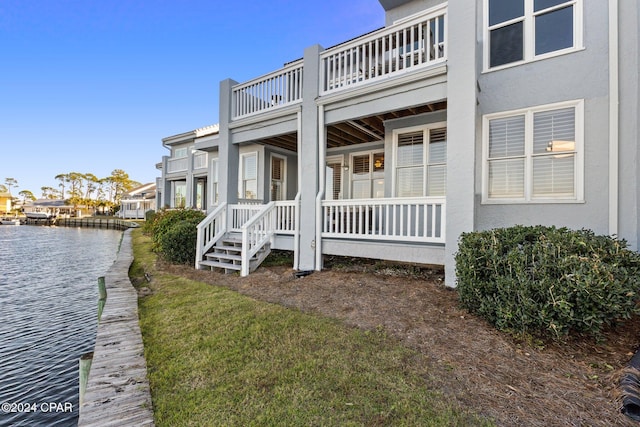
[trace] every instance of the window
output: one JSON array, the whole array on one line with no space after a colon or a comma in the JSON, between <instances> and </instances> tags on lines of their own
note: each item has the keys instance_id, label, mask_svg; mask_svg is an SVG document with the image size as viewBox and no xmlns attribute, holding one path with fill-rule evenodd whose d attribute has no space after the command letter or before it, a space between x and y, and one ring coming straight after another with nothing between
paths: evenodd
<instances>
[{"instance_id":1,"label":"window","mask_svg":"<svg viewBox=\"0 0 640 427\"><path fill-rule=\"evenodd\" d=\"M529 61L545 55L560 53L580 48L582 44L582 0L485 0L486 7L485 12L487 49L485 60L488 69L523 61Z\"/></svg>"},{"instance_id":2,"label":"window","mask_svg":"<svg viewBox=\"0 0 640 427\"><path fill-rule=\"evenodd\" d=\"M257 199L258 196L257 191L257 152L252 152L254 153L242 154L240 160L241 177L239 197L246 199Z\"/></svg>"},{"instance_id":3,"label":"window","mask_svg":"<svg viewBox=\"0 0 640 427\"><path fill-rule=\"evenodd\" d=\"M171 183L173 196L171 208L186 208L186 193L187 195L186 181L172 181Z\"/></svg>"},{"instance_id":4,"label":"window","mask_svg":"<svg viewBox=\"0 0 640 427\"><path fill-rule=\"evenodd\" d=\"M197 178L195 184L196 191L195 194L195 206L194 204L195 209L201 210L206 208L206 179L202 178Z\"/></svg>"},{"instance_id":5,"label":"window","mask_svg":"<svg viewBox=\"0 0 640 427\"><path fill-rule=\"evenodd\" d=\"M375 151L377 152L358 153L351 156L351 179L352 185L351 198L355 199L372 198L380 198L384 197L384 151Z\"/></svg>"},{"instance_id":6,"label":"window","mask_svg":"<svg viewBox=\"0 0 640 427\"><path fill-rule=\"evenodd\" d=\"M500 114L487 116L484 120L485 136L485 176L483 196L484 201L528 201L568 200L578 201L582 199L582 126L583 106L582 100Z\"/></svg>"},{"instance_id":7,"label":"window","mask_svg":"<svg viewBox=\"0 0 640 427\"><path fill-rule=\"evenodd\" d=\"M446 143L447 133L446 128L439 125L435 127L427 127L415 130L402 131L395 133L396 150L395 193L397 197L444 196L446 192Z\"/></svg>"},{"instance_id":8,"label":"window","mask_svg":"<svg viewBox=\"0 0 640 427\"><path fill-rule=\"evenodd\" d=\"M219 183L218 174L218 159L211 159L210 182L211 180L211 196L213 205L217 205L219 200L218 189L218 181Z\"/></svg>"},{"instance_id":9,"label":"window","mask_svg":"<svg viewBox=\"0 0 640 427\"><path fill-rule=\"evenodd\" d=\"M277 201L285 199L285 159L278 156L272 155L271 160L271 201Z\"/></svg>"},{"instance_id":10,"label":"window","mask_svg":"<svg viewBox=\"0 0 640 427\"><path fill-rule=\"evenodd\" d=\"M337 200L342 199L342 182L343 160L343 156L333 156L327 158L327 170L325 183L326 187L325 196L327 200Z\"/></svg>"},{"instance_id":11,"label":"window","mask_svg":"<svg viewBox=\"0 0 640 427\"><path fill-rule=\"evenodd\" d=\"M176 148L174 151L173 159L174 158L182 158L187 157L188 152L188 148L187 147L184 147L180 148Z\"/></svg>"}]
</instances>

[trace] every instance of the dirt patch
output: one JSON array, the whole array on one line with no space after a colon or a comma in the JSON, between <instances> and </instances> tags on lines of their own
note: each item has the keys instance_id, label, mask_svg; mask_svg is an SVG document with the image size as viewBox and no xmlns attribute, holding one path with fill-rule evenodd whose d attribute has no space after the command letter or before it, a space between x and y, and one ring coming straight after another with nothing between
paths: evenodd
<instances>
[{"instance_id":1,"label":"dirt patch","mask_svg":"<svg viewBox=\"0 0 640 427\"><path fill-rule=\"evenodd\" d=\"M222 285L258 299L343 320L350 325L367 329L382 327L406 345L422 353L429 362L433 373L430 386L437 388L464 407L492 418L501 426L640 426L621 414L617 388L622 370L640 345L640 319L635 318L616 330L607 333L605 342L597 343L589 339L574 339L564 344L520 341L497 331L481 319L469 314L458 306L457 293L443 285L441 271L414 268L410 271L358 261L331 259L324 271L297 278L291 269L282 266L262 267L247 277L198 270L188 267L161 265L163 270L216 285Z\"/></svg>"}]
</instances>

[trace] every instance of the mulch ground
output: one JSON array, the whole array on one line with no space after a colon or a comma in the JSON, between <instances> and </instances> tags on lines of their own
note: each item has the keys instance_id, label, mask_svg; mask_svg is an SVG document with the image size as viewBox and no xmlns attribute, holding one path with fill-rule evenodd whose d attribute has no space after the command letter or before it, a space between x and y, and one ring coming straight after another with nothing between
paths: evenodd
<instances>
[{"instance_id":1,"label":"mulch ground","mask_svg":"<svg viewBox=\"0 0 640 427\"><path fill-rule=\"evenodd\" d=\"M424 268L407 271L391 266L380 268L380 263L369 264L365 261L329 259L324 270L299 278L287 267L261 267L248 277L196 270L190 267L162 265L163 270L216 285L221 285L258 299L343 320L347 325L367 329L383 328L399 341L423 354L433 374L429 385L440 390L461 406L494 419L500 426L640 426L620 413L619 380L623 369L640 345L640 319L636 318L607 333L605 342L597 343L592 339L574 338L562 344L532 340L521 340L497 331L485 321L459 308L456 291L444 286L441 272Z\"/></svg>"}]
</instances>

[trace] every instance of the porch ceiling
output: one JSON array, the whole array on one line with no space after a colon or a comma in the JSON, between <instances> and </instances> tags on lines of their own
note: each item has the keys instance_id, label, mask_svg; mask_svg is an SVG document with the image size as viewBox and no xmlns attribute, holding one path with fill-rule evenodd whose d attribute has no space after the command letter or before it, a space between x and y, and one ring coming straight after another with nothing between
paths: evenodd
<instances>
[{"instance_id":1,"label":"porch ceiling","mask_svg":"<svg viewBox=\"0 0 640 427\"><path fill-rule=\"evenodd\" d=\"M447 102L445 101L435 103L412 107L400 110L393 111L338 123L327 126L327 148L332 148L364 143L384 139L384 121L406 117L446 109ZM294 133L276 136L259 141L266 145L274 146L292 151L297 151L297 135Z\"/></svg>"}]
</instances>

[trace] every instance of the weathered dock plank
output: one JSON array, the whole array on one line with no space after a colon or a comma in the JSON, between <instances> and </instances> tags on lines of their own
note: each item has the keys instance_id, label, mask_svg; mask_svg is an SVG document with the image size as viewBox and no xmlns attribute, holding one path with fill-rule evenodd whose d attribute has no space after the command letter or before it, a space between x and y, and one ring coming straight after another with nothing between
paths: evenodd
<instances>
[{"instance_id":1,"label":"weathered dock plank","mask_svg":"<svg viewBox=\"0 0 640 427\"><path fill-rule=\"evenodd\" d=\"M93 360L82 405L80 409L79 426L154 426L152 406L143 347L138 318L137 294L128 277L128 269L133 259L131 237L128 229L124 234L120 250L116 261L105 276L107 299L98 327Z\"/></svg>"}]
</instances>

